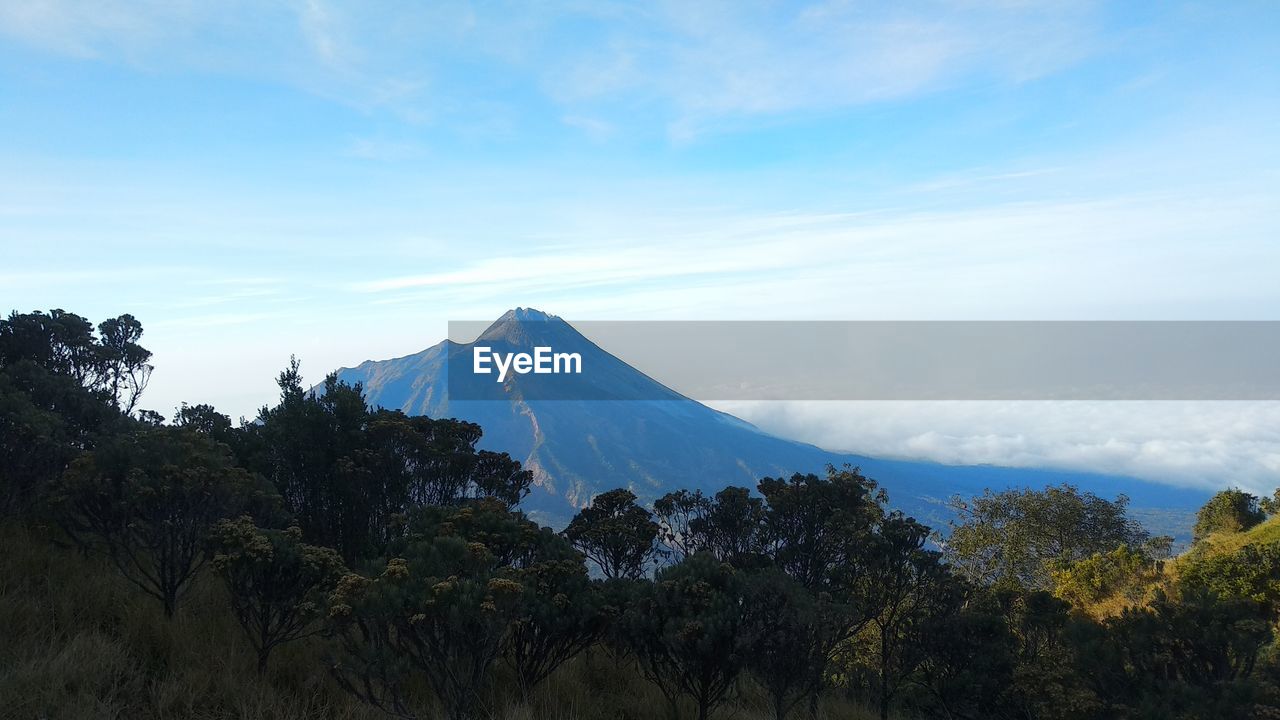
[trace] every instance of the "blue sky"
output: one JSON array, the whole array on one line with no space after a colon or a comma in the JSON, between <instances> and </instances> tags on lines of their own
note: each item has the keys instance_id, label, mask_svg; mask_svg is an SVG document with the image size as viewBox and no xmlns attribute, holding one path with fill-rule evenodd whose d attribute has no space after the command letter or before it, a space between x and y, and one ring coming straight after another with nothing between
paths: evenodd
<instances>
[{"instance_id":1,"label":"blue sky","mask_svg":"<svg viewBox=\"0 0 1280 720\"><path fill-rule=\"evenodd\" d=\"M98 2L0 1L0 293L7 310L61 307L95 318L131 311L143 321L158 366L147 403L165 413L182 400L212 402L236 416L272 398L272 376L296 352L313 378L331 367L416 351L443 338L447 319L488 319L515 305L535 306L568 318L1131 319L1277 319L1280 301L1280 7L1273 2L1192 3L988 2L650 3ZM878 450L965 460L1009 457L939 453L915 441L931 429L925 415ZM1255 454L1249 477L1280 473L1279 440ZM830 443L869 448L853 429ZM1150 432L1164 439L1175 427L1162 419ZM775 429L813 436L804 423Z\"/></svg>"}]
</instances>

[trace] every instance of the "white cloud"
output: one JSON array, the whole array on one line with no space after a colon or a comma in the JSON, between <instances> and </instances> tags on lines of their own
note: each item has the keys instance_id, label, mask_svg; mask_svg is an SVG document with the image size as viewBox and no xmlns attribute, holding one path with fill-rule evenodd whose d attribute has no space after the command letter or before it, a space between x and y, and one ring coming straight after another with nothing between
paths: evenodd
<instances>
[{"instance_id":1,"label":"white cloud","mask_svg":"<svg viewBox=\"0 0 1280 720\"><path fill-rule=\"evenodd\" d=\"M220 3L99 0L39 0L0 4L0 35L52 52L146 66L155 70L189 69L240 74L293 84L318 95L364 108L388 109L413 122L450 115L465 127L491 114L513 86L542 91L560 105L559 117L597 137L612 125L657 113L674 137L693 137L723 118L836 108L910 96L945 88L963 78L976 76L1015 84L1059 70L1096 51L1098 30L1091 2L994 3L941 0L913 5L852 3L836 0L797 7L768 3L698 2L584 4L571 1L547 4L507 3L477 7L302 0L265 3ZM603 118L597 100L624 99Z\"/></svg>"},{"instance_id":2,"label":"white cloud","mask_svg":"<svg viewBox=\"0 0 1280 720\"><path fill-rule=\"evenodd\" d=\"M627 303L639 308L666 292L703 289L709 298L693 306L705 316L870 319L1145 319L1213 317L1214 303L1245 297L1276 299L1270 270L1280 259L1280 249L1263 250L1262 237L1280 222L1273 202L1263 196L1209 197L1158 194L1101 201L1022 202L947 212L904 211L867 214L781 214L742 216L715 213L695 220L653 219L622 212L583 227L580 241L567 236L554 246L472 261L431 273L370 279L350 285L350 290L416 299L454 299L457 293L537 299L564 316L570 307L606 302L625 288ZM1232 262L1233 253L1250 253L1257 262Z\"/></svg>"},{"instance_id":3,"label":"white cloud","mask_svg":"<svg viewBox=\"0 0 1280 720\"><path fill-rule=\"evenodd\" d=\"M581 131L591 139L597 141L605 140L615 135L617 129L613 124L591 117L576 115L567 115L562 118L562 122Z\"/></svg>"},{"instance_id":4,"label":"white cloud","mask_svg":"<svg viewBox=\"0 0 1280 720\"><path fill-rule=\"evenodd\" d=\"M570 104L623 95L653 98L672 107L669 130L673 138L685 141L724 117L822 110L907 97L950 87L963 78L975 76L1010 83L1023 83L1064 68L1099 50L1097 13L1092 3L1033 2L1029 3L933 2L910 4L868 4L836 0L801 6L733 2L665 3L605 28L603 40L556 64L548 84L556 95Z\"/></svg>"},{"instance_id":5,"label":"white cloud","mask_svg":"<svg viewBox=\"0 0 1280 720\"><path fill-rule=\"evenodd\" d=\"M989 464L1122 474L1170 484L1214 489L1233 485L1269 495L1280 483L1280 402L718 402L713 405L773 433L810 442L826 448L874 456L927 460L951 464Z\"/></svg>"}]
</instances>

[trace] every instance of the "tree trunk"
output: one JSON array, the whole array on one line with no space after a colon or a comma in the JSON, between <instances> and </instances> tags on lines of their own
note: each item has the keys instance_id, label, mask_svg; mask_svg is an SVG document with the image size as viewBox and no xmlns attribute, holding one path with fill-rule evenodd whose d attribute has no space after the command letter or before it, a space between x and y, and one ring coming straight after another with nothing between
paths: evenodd
<instances>
[{"instance_id":1,"label":"tree trunk","mask_svg":"<svg viewBox=\"0 0 1280 720\"><path fill-rule=\"evenodd\" d=\"M890 660L889 655L889 650L886 630L881 629L881 660L879 706L879 714L880 720L888 720L889 703L888 686L888 677Z\"/></svg>"}]
</instances>

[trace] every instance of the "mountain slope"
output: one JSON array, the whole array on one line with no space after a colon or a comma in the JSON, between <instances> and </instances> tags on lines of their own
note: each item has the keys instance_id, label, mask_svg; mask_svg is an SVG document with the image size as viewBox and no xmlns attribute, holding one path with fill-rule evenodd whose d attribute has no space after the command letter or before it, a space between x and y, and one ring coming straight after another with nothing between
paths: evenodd
<instances>
[{"instance_id":1,"label":"mountain slope","mask_svg":"<svg viewBox=\"0 0 1280 720\"><path fill-rule=\"evenodd\" d=\"M1128 493L1138 514L1154 530L1183 536L1190 524L1190 513L1206 500L1207 493L1166 487L1133 479L1080 473L980 466L949 466L932 463L879 459L826 451L811 445L773 436L743 421L678 394L636 370L588 340L560 318L520 307L503 315L471 344L445 341L413 355L337 370L340 381L363 384L369 403L415 415L452 416L478 423L484 428L483 447L508 452L535 472L535 487L525 505L545 522L561 524L596 493L625 485L647 502L679 487L714 492L728 485L754 486L761 476L820 471L828 464L854 464L888 490L891 504L936 526L945 522L944 500L954 494L973 495L988 487L1040 486L1069 482L1106 496ZM486 379L482 388L457 384L466 373L454 373L454 394L491 399L450 399L449 363L470 363L472 347L487 346L501 352L527 351L539 345L583 355L581 376L514 375L501 384Z\"/></svg>"}]
</instances>

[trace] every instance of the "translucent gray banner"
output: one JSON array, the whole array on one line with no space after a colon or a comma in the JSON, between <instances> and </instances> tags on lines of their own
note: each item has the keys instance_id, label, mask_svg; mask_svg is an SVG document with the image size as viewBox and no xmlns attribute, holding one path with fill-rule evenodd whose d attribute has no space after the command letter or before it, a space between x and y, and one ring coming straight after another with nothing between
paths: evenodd
<instances>
[{"instance_id":1,"label":"translucent gray banner","mask_svg":"<svg viewBox=\"0 0 1280 720\"><path fill-rule=\"evenodd\" d=\"M450 322L449 393L454 400L505 399L514 393L529 400L663 400L682 395L701 400L1280 400L1280 321L891 321L572 321L534 313L493 323ZM504 378L498 371L502 358L510 358ZM572 372L572 355L580 356L579 372ZM520 353L530 354L529 363L519 363ZM477 367L476 354L489 358ZM543 347L541 366L534 356Z\"/></svg>"}]
</instances>

